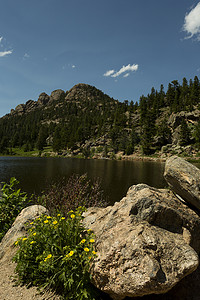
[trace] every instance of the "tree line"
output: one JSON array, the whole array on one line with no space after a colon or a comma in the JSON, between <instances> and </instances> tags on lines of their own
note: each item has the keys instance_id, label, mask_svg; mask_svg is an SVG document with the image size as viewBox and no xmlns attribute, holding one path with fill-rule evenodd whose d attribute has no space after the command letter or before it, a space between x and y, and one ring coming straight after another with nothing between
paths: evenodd
<instances>
[{"instance_id":1,"label":"tree line","mask_svg":"<svg viewBox=\"0 0 200 300\"><path fill-rule=\"evenodd\" d=\"M111 149L114 153L121 151L127 154L133 154L136 145L140 144L145 154L149 154L159 149L164 145L170 143L172 138L172 131L168 124L168 118L170 114L182 111L190 112L197 108L200 109L200 82L197 76L193 80L184 78L181 85L176 79L169 84L166 93L162 84L157 92L154 87L147 96L142 95L138 102L128 101L120 102L106 95L94 87L88 86L86 96L76 99L72 99L67 101L63 98L50 104L26 113L20 114L9 114L0 119L0 153L11 153L13 148L17 147L22 148L27 152L35 148L41 150L47 145L51 145L54 151L58 151L66 149L74 150L87 140L91 139L95 140L101 137L105 137L105 145ZM180 135L180 144L186 145L192 142L200 143L200 123L196 124L191 130L186 121L182 119ZM193 140L191 137L191 132L193 132Z\"/></svg>"}]
</instances>

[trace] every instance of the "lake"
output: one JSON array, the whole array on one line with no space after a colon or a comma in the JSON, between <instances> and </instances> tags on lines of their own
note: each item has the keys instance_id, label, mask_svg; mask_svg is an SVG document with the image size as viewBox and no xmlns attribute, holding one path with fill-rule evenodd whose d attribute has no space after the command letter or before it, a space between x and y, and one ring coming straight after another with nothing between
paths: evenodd
<instances>
[{"instance_id":1,"label":"lake","mask_svg":"<svg viewBox=\"0 0 200 300\"><path fill-rule=\"evenodd\" d=\"M68 178L73 174L87 174L90 179L100 178L102 183L102 187L111 204L122 199L122 197L126 195L128 188L132 185L140 183L145 183L153 187L162 188L167 186L163 176L164 170L164 163L145 161L132 161L100 160L69 158L32 158L10 157L0 157L0 182L4 181L8 182L11 177L16 177L20 182L20 188L30 194L34 193L38 195L42 191L53 181L54 182L58 181L63 178Z\"/></svg>"}]
</instances>

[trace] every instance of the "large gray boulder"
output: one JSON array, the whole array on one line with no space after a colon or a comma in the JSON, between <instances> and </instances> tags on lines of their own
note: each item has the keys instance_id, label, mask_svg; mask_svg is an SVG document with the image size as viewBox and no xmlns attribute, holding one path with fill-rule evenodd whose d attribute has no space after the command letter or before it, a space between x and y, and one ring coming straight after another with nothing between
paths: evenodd
<instances>
[{"instance_id":1,"label":"large gray boulder","mask_svg":"<svg viewBox=\"0 0 200 300\"><path fill-rule=\"evenodd\" d=\"M168 158L165 165L165 169L164 176L166 180L173 192L177 194L181 197L187 202L199 210L200 210L200 170L196 167L183 159L176 156L171 156L173 157Z\"/></svg>"},{"instance_id":2,"label":"large gray boulder","mask_svg":"<svg viewBox=\"0 0 200 300\"><path fill-rule=\"evenodd\" d=\"M5 235L2 240L0 244L0 259L1 259L5 256L10 256L10 252L12 252L14 242L19 238L25 235L26 233L25 223L31 222L38 217L43 214L48 214L48 212L46 208L40 205L33 205L23 209L14 222L12 226Z\"/></svg>"},{"instance_id":3,"label":"large gray boulder","mask_svg":"<svg viewBox=\"0 0 200 300\"><path fill-rule=\"evenodd\" d=\"M143 184L130 187L126 197L119 202L106 208L90 208L85 214L85 226L92 229L96 236L96 247L98 254L93 266L92 271L93 282L96 287L109 294L112 299L120 300L126 297L139 297L150 294L159 294L166 293L183 278L194 271L198 267L199 261L196 251L200 251L200 220L197 214L184 204L177 199L171 191L155 189Z\"/></svg>"}]
</instances>

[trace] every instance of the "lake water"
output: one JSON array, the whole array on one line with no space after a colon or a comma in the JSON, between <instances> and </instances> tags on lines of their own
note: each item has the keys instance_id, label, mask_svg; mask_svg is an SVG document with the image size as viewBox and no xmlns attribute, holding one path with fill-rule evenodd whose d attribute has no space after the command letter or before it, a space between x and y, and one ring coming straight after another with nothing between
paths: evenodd
<instances>
[{"instance_id":1,"label":"lake water","mask_svg":"<svg viewBox=\"0 0 200 300\"><path fill-rule=\"evenodd\" d=\"M102 187L105 192L105 195L109 197L109 201L111 204L122 199L122 197L126 195L128 188L132 185L140 183L145 183L153 187L162 188L167 186L163 176L164 170L164 163L155 162L133 161L98 160L86 159L88 160L73 158L32 158L10 157L0 157L0 182L4 181L8 182L11 177L16 177L20 182L20 188L25 192L38 194L42 191L53 181L58 181L62 178L67 178L73 174L83 174L87 173L88 177L91 179L98 177L102 180Z\"/></svg>"}]
</instances>

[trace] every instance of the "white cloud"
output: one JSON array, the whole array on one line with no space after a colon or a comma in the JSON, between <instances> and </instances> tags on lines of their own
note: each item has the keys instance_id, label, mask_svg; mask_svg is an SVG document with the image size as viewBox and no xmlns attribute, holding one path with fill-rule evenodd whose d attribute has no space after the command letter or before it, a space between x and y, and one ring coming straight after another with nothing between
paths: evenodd
<instances>
[{"instance_id":1,"label":"white cloud","mask_svg":"<svg viewBox=\"0 0 200 300\"><path fill-rule=\"evenodd\" d=\"M0 52L0 57L3 57L7 55L12 54L13 50L8 50L10 51L4 51Z\"/></svg>"},{"instance_id":2,"label":"white cloud","mask_svg":"<svg viewBox=\"0 0 200 300\"><path fill-rule=\"evenodd\" d=\"M138 70L138 66L137 64L133 64L133 65L128 64L127 66L123 66L119 71L112 75L110 76L115 77L117 77L121 75L123 73L129 71L136 71Z\"/></svg>"},{"instance_id":3,"label":"white cloud","mask_svg":"<svg viewBox=\"0 0 200 300\"><path fill-rule=\"evenodd\" d=\"M187 32L188 36L186 38L188 39L194 37L192 36L196 36L198 41L200 41L200 2L187 14L186 14L183 27L183 30Z\"/></svg>"},{"instance_id":4,"label":"white cloud","mask_svg":"<svg viewBox=\"0 0 200 300\"><path fill-rule=\"evenodd\" d=\"M106 77L107 77L111 75L116 71L112 70L108 70L107 72L102 75Z\"/></svg>"},{"instance_id":5,"label":"white cloud","mask_svg":"<svg viewBox=\"0 0 200 300\"><path fill-rule=\"evenodd\" d=\"M125 78L129 76L130 74L131 73L127 73L122 77L126 77Z\"/></svg>"},{"instance_id":6,"label":"white cloud","mask_svg":"<svg viewBox=\"0 0 200 300\"><path fill-rule=\"evenodd\" d=\"M109 76L113 77L114 78L115 78L126 72L130 72L137 71L139 66L137 65L139 64L135 64L131 65L129 64L126 66L122 66L119 71L116 72L115 70L110 70L105 73L104 76L108 77ZM128 77L130 74L131 73L127 73L122 77Z\"/></svg>"},{"instance_id":7,"label":"white cloud","mask_svg":"<svg viewBox=\"0 0 200 300\"><path fill-rule=\"evenodd\" d=\"M73 65L72 64L72 68L75 68L77 66Z\"/></svg>"}]
</instances>

